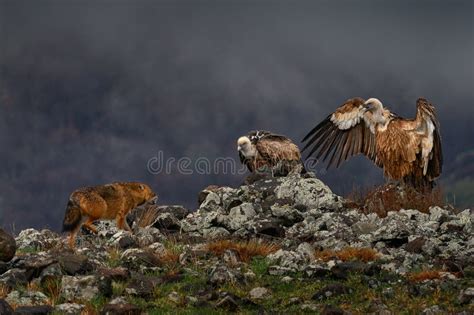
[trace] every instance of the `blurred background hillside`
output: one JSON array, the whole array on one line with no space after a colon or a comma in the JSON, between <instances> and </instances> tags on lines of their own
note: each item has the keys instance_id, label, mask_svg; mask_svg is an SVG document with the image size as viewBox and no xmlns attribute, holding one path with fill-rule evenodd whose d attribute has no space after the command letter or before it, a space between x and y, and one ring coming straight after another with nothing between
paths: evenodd
<instances>
[{"instance_id":1,"label":"blurred background hillside","mask_svg":"<svg viewBox=\"0 0 474 315\"><path fill-rule=\"evenodd\" d=\"M459 207L474 206L474 91L474 48L473 5L471 1L423 1L307 2L224 2L144 1L1 1L0 7L0 226L16 230L31 226L60 229L69 194L78 187L120 180L139 180L150 184L160 196L162 203L178 203L194 209L198 191L209 184L237 185L243 181L244 175L215 174L209 175L149 174L146 162L161 150L166 158L233 157L237 160L235 138L253 129L266 129L287 135L297 142L317 123L349 97L378 97L392 110L402 116L414 117L417 97L426 97L436 105L441 124L445 166L441 181L447 200ZM339 169L324 172L317 166L318 175L336 192L343 195L358 187L369 187L383 182L382 172L361 156L346 163Z\"/></svg>"}]
</instances>

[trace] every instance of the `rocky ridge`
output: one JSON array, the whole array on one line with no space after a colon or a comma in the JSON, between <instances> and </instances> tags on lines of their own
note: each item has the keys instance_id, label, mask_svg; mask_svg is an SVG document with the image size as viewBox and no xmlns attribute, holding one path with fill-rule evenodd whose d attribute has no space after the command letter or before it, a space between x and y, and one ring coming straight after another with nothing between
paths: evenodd
<instances>
[{"instance_id":1,"label":"rocky ridge","mask_svg":"<svg viewBox=\"0 0 474 315\"><path fill-rule=\"evenodd\" d=\"M401 209L380 219L375 213L363 214L337 195L313 175L263 178L237 188L211 186L199 193L199 208L192 213L180 206L164 206L136 209L127 217L135 233L119 231L112 222L103 221L97 224L99 232L97 236L81 232L76 252L67 249L63 236L48 230L24 229L16 238L16 256L10 257L12 240L0 232L0 249L10 248L10 252L2 251L0 266L0 313L36 309L43 313L78 314L85 311L109 314L135 314L208 309L210 313L242 312L298 312L332 314L367 313L388 314L406 310L426 314L473 312L474 294L474 211L468 209L455 213L439 207L431 207L428 214L414 209Z\"/></svg>"}]
</instances>

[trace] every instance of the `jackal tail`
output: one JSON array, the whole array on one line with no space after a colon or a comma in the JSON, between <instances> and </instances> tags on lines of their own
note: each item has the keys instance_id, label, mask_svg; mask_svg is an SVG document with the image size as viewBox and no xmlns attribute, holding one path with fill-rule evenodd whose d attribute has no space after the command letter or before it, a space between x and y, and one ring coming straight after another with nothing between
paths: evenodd
<instances>
[{"instance_id":1,"label":"jackal tail","mask_svg":"<svg viewBox=\"0 0 474 315\"><path fill-rule=\"evenodd\" d=\"M82 219L82 216L80 208L74 201L70 199L68 202L66 209L65 216L63 222L63 232L68 232L76 230L81 223Z\"/></svg>"}]
</instances>

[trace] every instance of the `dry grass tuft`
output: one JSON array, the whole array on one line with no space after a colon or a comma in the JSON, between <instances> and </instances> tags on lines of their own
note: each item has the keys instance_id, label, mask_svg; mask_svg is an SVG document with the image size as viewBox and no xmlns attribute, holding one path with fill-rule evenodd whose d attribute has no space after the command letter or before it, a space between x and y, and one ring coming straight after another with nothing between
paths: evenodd
<instances>
[{"instance_id":1,"label":"dry grass tuft","mask_svg":"<svg viewBox=\"0 0 474 315\"><path fill-rule=\"evenodd\" d=\"M338 251L329 250L315 251L315 257L324 261L328 261L332 259L336 258L340 260L345 261L357 260L365 262L373 261L379 258L379 254L374 249L368 248L361 248L347 247Z\"/></svg>"},{"instance_id":2,"label":"dry grass tuft","mask_svg":"<svg viewBox=\"0 0 474 315\"><path fill-rule=\"evenodd\" d=\"M4 299L10 292L11 291L9 287L5 285L1 284L0 285L0 299Z\"/></svg>"},{"instance_id":3,"label":"dry grass tuft","mask_svg":"<svg viewBox=\"0 0 474 315\"><path fill-rule=\"evenodd\" d=\"M42 290L49 298L49 300L52 305L56 305L59 301L61 297L61 287L62 289L61 279L51 276L49 277L45 277L41 284Z\"/></svg>"},{"instance_id":4,"label":"dry grass tuft","mask_svg":"<svg viewBox=\"0 0 474 315\"><path fill-rule=\"evenodd\" d=\"M152 225L155 221L158 216L158 209L156 205L152 206L150 206L143 210L141 214L137 219L137 226L144 228Z\"/></svg>"},{"instance_id":5,"label":"dry grass tuft","mask_svg":"<svg viewBox=\"0 0 474 315\"><path fill-rule=\"evenodd\" d=\"M178 250L168 249L163 253L163 254L159 256L159 259L162 264L169 266L176 264L179 262L179 258L180 254Z\"/></svg>"},{"instance_id":6,"label":"dry grass tuft","mask_svg":"<svg viewBox=\"0 0 474 315\"><path fill-rule=\"evenodd\" d=\"M90 303L86 304L84 308L82 309L81 314L82 315L97 315L99 314L92 304L88 304Z\"/></svg>"},{"instance_id":7,"label":"dry grass tuft","mask_svg":"<svg viewBox=\"0 0 474 315\"><path fill-rule=\"evenodd\" d=\"M249 262L253 257L258 256L262 256L264 257L279 250L280 248L278 245L264 241L251 240L247 241L217 240L219 241L214 241L207 244L207 250L220 257L227 250L232 250L236 251L239 256L240 260L244 262Z\"/></svg>"},{"instance_id":8,"label":"dry grass tuft","mask_svg":"<svg viewBox=\"0 0 474 315\"><path fill-rule=\"evenodd\" d=\"M438 206L443 207L447 205L444 201L442 188L438 187L434 188L431 192L420 192L413 188L408 186L403 186L390 183L382 186L375 187L371 190L359 190L355 189L345 197L349 200L348 205L361 209L365 213L376 213L381 217L385 217L389 211L398 211L402 209L416 209L424 213L428 213L431 206Z\"/></svg>"},{"instance_id":9,"label":"dry grass tuft","mask_svg":"<svg viewBox=\"0 0 474 315\"><path fill-rule=\"evenodd\" d=\"M424 270L424 271L413 273L408 274L407 277L410 281L415 282L421 282L426 280L430 280L439 279L442 277L441 271L437 270Z\"/></svg>"}]
</instances>

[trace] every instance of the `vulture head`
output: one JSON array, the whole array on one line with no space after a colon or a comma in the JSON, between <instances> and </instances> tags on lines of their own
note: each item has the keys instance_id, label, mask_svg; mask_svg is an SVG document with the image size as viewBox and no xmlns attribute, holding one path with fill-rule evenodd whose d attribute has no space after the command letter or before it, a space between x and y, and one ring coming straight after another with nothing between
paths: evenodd
<instances>
[{"instance_id":1,"label":"vulture head","mask_svg":"<svg viewBox=\"0 0 474 315\"><path fill-rule=\"evenodd\" d=\"M369 113L371 114L369 119L371 123L370 125L375 124L385 125L387 121L388 116L389 112L385 110L380 100L376 98L370 98L364 103L363 108L364 112Z\"/></svg>"},{"instance_id":2,"label":"vulture head","mask_svg":"<svg viewBox=\"0 0 474 315\"><path fill-rule=\"evenodd\" d=\"M364 104L364 109L373 113L377 112L381 112L383 110L383 106L380 100L376 98L369 98Z\"/></svg>"},{"instance_id":3,"label":"vulture head","mask_svg":"<svg viewBox=\"0 0 474 315\"><path fill-rule=\"evenodd\" d=\"M256 155L256 149L254 145L252 144L250 139L246 136L243 136L238 139L237 144L237 149L244 157L248 158L255 157Z\"/></svg>"}]
</instances>

